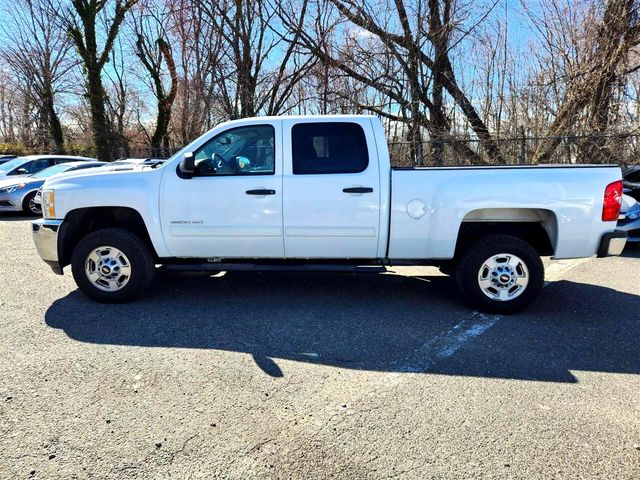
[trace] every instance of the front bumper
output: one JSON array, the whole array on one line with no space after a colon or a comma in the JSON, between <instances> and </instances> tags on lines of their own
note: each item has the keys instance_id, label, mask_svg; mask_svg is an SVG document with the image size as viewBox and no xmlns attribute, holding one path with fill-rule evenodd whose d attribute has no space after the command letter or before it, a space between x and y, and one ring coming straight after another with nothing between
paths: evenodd
<instances>
[{"instance_id":1,"label":"front bumper","mask_svg":"<svg viewBox=\"0 0 640 480\"><path fill-rule=\"evenodd\" d=\"M40 219L32 222L32 233L35 245L39 255L52 269L57 274L63 274L62 268L59 262L58 247L58 233L63 220Z\"/></svg>"},{"instance_id":2,"label":"front bumper","mask_svg":"<svg viewBox=\"0 0 640 480\"><path fill-rule=\"evenodd\" d=\"M597 253L597 257L617 256L621 254L624 249L628 235L626 231L616 230L615 231L606 233L602 236Z\"/></svg>"},{"instance_id":3,"label":"front bumper","mask_svg":"<svg viewBox=\"0 0 640 480\"><path fill-rule=\"evenodd\" d=\"M35 197L34 198L34 203L41 205L42 203L42 186L36 193Z\"/></svg>"},{"instance_id":4,"label":"front bumper","mask_svg":"<svg viewBox=\"0 0 640 480\"><path fill-rule=\"evenodd\" d=\"M18 191L8 194L0 194L0 211L22 211L22 205L23 197L22 192Z\"/></svg>"}]
</instances>

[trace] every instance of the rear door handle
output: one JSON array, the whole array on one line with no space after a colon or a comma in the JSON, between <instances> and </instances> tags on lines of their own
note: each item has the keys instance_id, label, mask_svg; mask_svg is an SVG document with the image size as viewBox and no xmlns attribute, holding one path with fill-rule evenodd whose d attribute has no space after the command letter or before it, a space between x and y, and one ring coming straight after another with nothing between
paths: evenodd
<instances>
[{"instance_id":1,"label":"rear door handle","mask_svg":"<svg viewBox=\"0 0 640 480\"><path fill-rule=\"evenodd\" d=\"M344 188L343 191L345 193L356 193L360 194L365 193L371 193L373 192L373 188L367 187L351 187L349 188Z\"/></svg>"},{"instance_id":2,"label":"rear door handle","mask_svg":"<svg viewBox=\"0 0 640 480\"><path fill-rule=\"evenodd\" d=\"M276 191L275 190L267 189L255 189L253 190L247 190L246 193L248 195L262 195L260 196L269 195L275 195Z\"/></svg>"}]
</instances>

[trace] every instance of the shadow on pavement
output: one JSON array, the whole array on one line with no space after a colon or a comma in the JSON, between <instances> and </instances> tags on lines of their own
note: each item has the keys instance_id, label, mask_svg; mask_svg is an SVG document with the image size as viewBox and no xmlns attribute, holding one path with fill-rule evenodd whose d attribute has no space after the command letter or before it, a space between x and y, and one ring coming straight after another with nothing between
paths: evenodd
<instances>
[{"instance_id":1,"label":"shadow on pavement","mask_svg":"<svg viewBox=\"0 0 640 480\"><path fill-rule=\"evenodd\" d=\"M640 258L640 243L627 243L623 252L620 256L622 257L629 258Z\"/></svg>"},{"instance_id":2,"label":"shadow on pavement","mask_svg":"<svg viewBox=\"0 0 640 480\"><path fill-rule=\"evenodd\" d=\"M5 221L32 221L37 219L39 217L25 215L23 212L0 212L0 222Z\"/></svg>"},{"instance_id":3,"label":"shadow on pavement","mask_svg":"<svg viewBox=\"0 0 640 480\"><path fill-rule=\"evenodd\" d=\"M89 300L78 290L54 302L46 313L45 322L79 341L101 344L155 347L216 349L249 353L264 372L275 377L284 375L276 359L286 359L344 368L383 371L402 370L402 362L431 339L448 331L465 319L473 325L473 312L459 304L454 282L449 277L405 277L397 275L302 273L263 273L229 272L221 277L162 273L156 281L154 290L141 301L123 305L100 305ZM640 374L640 297L601 287L564 281L546 289L533 307L523 314L501 319L483 335L467 344L453 356L437 363L428 370L432 373L567 382L576 381L569 370L584 370Z\"/></svg>"}]
</instances>

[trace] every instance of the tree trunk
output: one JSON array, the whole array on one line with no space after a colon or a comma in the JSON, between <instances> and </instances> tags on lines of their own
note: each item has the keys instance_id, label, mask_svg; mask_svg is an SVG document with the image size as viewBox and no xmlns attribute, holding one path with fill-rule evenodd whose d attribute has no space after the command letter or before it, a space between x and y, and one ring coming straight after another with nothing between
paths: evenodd
<instances>
[{"instance_id":1,"label":"tree trunk","mask_svg":"<svg viewBox=\"0 0 640 480\"><path fill-rule=\"evenodd\" d=\"M115 160L115 156L112 150L112 140L111 129L106 115L105 106L105 98L106 94L103 87L101 77L100 70L96 68L89 68L87 71L88 83L87 81L88 98L90 106L92 131L94 143L96 147L96 158L101 161L111 161Z\"/></svg>"},{"instance_id":2,"label":"tree trunk","mask_svg":"<svg viewBox=\"0 0 640 480\"><path fill-rule=\"evenodd\" d=\"M53 154L65 154L63 130L59 117L55 109L54 97L50 86L45 92L43 100L48 122L49 135L53 143L53 147L51 150Z\"/></svg>"}]
</instances>

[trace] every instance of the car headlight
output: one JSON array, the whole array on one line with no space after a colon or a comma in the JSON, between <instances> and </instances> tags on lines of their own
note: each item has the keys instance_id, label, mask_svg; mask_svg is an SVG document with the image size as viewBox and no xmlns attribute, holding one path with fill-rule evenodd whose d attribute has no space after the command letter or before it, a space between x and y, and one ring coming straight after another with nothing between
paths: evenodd
<instances>
[{"instance_id":1,"label":"car headlight","mask_svg":"<svg viewBox=\"0 0 640 480\"><path fill-rule=\"evenodd\" d=\"M634 210L627 212L626 217L628 219L633 220L640 219L640 208L636 209L632 209Z\"/></svg>"},{"instance_id":2,"label":"car headlight","mask_svg":"<svg viewBox=\"0 0 640 480\"><path fill-rule=\"evenodd\" d=\"M0 194L7 194L12 193L20 189L25 188L23 187L27 184L23 183L19 184L13 185L7 187L1 188L0 189Z\"/></svg>"},{"instance_id":3,"label":"car headlight","mask_svg":"<svg viewBox=\"0 0 640 480\"><path fill-rule=\"evenodd\" d=\"M54 192L54 190L47 190L42 190L42 205L43 217L49 219L55 218Z\"/></svg>"}]
</instances>

